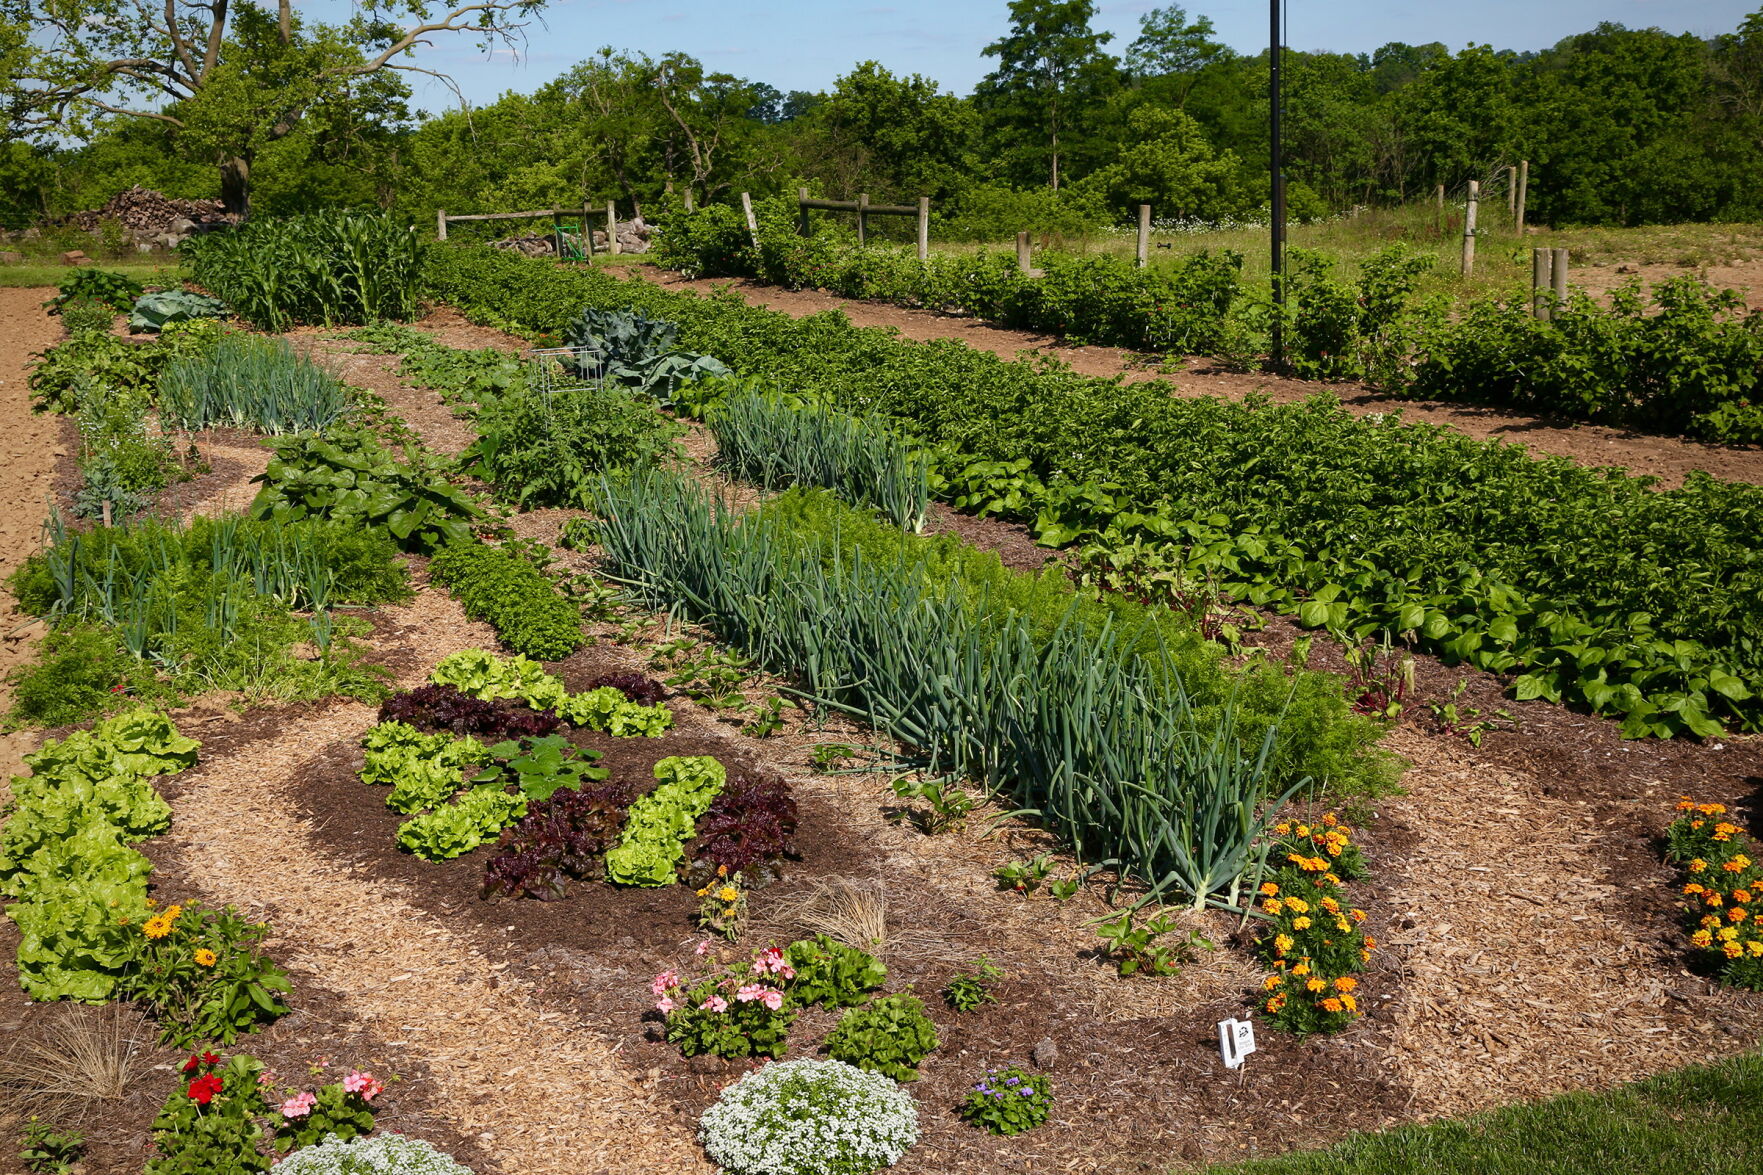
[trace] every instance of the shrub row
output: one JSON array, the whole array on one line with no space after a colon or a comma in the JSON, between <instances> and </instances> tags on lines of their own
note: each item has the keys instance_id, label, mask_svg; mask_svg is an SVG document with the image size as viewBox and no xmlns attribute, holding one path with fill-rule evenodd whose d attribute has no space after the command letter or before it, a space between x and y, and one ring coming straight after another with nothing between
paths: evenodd
<instances>
[{"instance_id":1,"label":"shrub row","mask_svg":"<svg viewBox=\"0 0 1763 1175\"><path fill-rule=\"evenodd\" d=\"M735 370L856 415L875 416L932 450L944 499L1030 522L1044 542L1172 552L1177 563L1235 596L1356 638L1388 632L1456 661L1515 676L1518 695L1575 703L1621 718L1629 735L1714 734L1726 725L1755 730L1763 716L1763 554L1753 525L1763 490L1693 474L1681 489L1657 491L1649 480L1529 455L1524 449L1389 418L1357 420L1324 396L1296 406L1171 399L1155 384L1086 379L1048 362L1007 362L954 342L909 343L830 314L796 320L725 297L705 298L489 250L436 250L428 271L435 291L482 321L529 331L558 331L585 306L630 309L677 322L682 344L723 357Z\"/></svg>"},{"instance_id":2,"label":"shrub row","mask_svg":"<svg viewBox=\"0 0 1763 1175\"><path fill-rule=\"evenodd\" d=\"M1432 261L1398 243L1368 260L1356 282L1336 278L1330 258L1293 249L1288 273L1287 361L1297 374L1315 378L1369 380L1394 393L1516 406L1529 411L1736 443L1763 443L1763 312L1743 313L1743 299L1688 277L1670 278L1643 295L1639 279L1615 293L1607 307L1581 293L1570 297L1547 322L1533 316L1528 292L1473 299L1460 315L1446 298L1414 305L1415 279ZM1228 357L1257 364L1266 353L1273 310L1266 289L1243 282L1239 255L1205 253L1139 270L1124 256L1043 255L1038 276L1023 274L1010 253L940 255L923 262L905 251L858 246L844 230L827 224L812 237L797 236L793 203L779 198L761 204L759 241L754 246L737 209L718 205L669 217L656 242L657 260L690 276L744 276L792 288L821 288L848 297L969 314L1007 326L1062 335L1074 342Z\"/></svg>"},{"instance_id":3,"label":"shrub row","mask_svg":"<svg viewBox=\"0 0 1763 1175\"><path fill-rule=\"evenodd\" d=\"M554 583L527 560L507 550L471 541L451 543L437 551L430 563L431 575L459 599L469 617L492 624L503 644L516 653L540 660L560 660L586 644L579 605L561 595Z\"/></svg>"}]
</instances>

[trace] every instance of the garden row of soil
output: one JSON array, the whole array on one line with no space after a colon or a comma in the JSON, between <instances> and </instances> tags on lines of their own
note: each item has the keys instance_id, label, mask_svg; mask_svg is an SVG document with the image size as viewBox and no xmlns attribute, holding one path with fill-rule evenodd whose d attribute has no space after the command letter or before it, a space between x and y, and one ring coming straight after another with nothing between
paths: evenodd
<instances>
[{"instance_id":1,"label":"garden row of soil","mask_svg":"<svg viewBox=\"0 0 1763 1175\"><path fill-rule=\"evenodd\" d=\"M1360 416L1400 411L1407 420L1444 426L1478 439L1499 439L1523 444L1539 454L1564 456L1587 466L1625 466L1631 473L1656 476L1664 486L1680 485L1687 473L1698 469L1724 480L1763 484L1763 448L1716 445L1595 425L1552 420L1494 408L1437 401L1415 401L1389 397L1355 382L1326 384L1260 373L1246 374L1225 371L1212 359L1188 356L1175 374L1161 374L1147 357L1121 348L1071 345L1053 336L998 327L976 319L844 298L818 290L790 290L745 279L689 279L646 263L608 271L666 286L708 291L732 284L746 300L799 318L837 308L858 325L889 327L912 340L961 339L971 347L1010 359L1025 351L1051 355L1085 375L1166 382L1175 396L1241 399L1256 393L1280 403L1298 402L1325 390L1339 397L1345 410Z\"/></svg>"}]
</instances>

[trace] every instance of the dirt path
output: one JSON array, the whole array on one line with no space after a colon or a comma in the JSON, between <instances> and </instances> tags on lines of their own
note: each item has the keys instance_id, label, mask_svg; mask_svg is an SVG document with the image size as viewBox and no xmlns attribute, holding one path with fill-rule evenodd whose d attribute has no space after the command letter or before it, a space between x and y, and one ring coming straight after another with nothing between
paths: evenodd
<instances>
[{"instance_id":1,"label":"dirt path","mask_svg":"<svg viewBox=\"0 0 1763 1175\"><path fill-rule=\"evenodd\" d=\"M0 288L0 418L6 425L5 441L0 443L0 579L9 576L38 545L58 459L67 456L62 417L32 414L28 384L33 354L54 344L62 337L59 322L46 314L41 304L54 290L31 288ZM18 611L13 596L0 581L0 679L30 658L43 629ZM37 743L36 735L27 732L0 735L0 780L21 770L18 757ZM0 680L0 713L11 706L11 689Z\"/></svg>"},{"instance_id":2,"label":"dirt path","mask_svg":"<svg viewBox=\"0 0 1763 1175\"><path fill-rule=\"evenodd\" d=\"M1268 375L1224 372L1206 358L1190 357L1178 373L1167 375L1147 369L1142 358L1121 348L1068 345L1051 336L996 327L977 320L848 299L815 290L793 291L745 280L723 279L688 280L650 265L624 267L629 276L671 287L708 291L732 284L749 302L799 317L838 308L857 325L891 327L913 341L958 337L976 349L1011 358L1025 351L1054 356L1082 374L1104 377L1122 376L1129 382L1157 379L1171 386L1173 394L1186 397L1214 396L1238 400L1256 392L1280 403L1296 402L1327 391L1341 398L1343 408L1356 415L1401 411L1406 419L1444 426L1478 439L1498 439L1522 444L1538 453L1564 456L1587 465L1621 465L1634 473L1655 476L1666 486L1677 486L1691 470L1703 470L1720 479L1763 484L1763 448L1726 447L1587 424L1554 421L1496 409L1434 401L1391 399L1358 384L1325 384Z\"/></svg>"},{"instance_id":3,"label":"dirt path","mask_svg":"<svg viewBox=\"0 0 1763 1175\"><path fill-rule=\"evenodd\" d=\"M297 815L303 765L318 747L355 740L376 719L370 707L343 703L291 722L276 737L202 764L180 780L173 827L164 840L187 877L215 902L232 902L256 916L266 912L287 962L338 995L348 1013L421 1060L430 1074L428 1096L460 1129L474 1135L502 1170L540 1175L704 1171L691 1135L599 1038L538 1005L528 984L500 975L504 968L395 884L366 878L314 841L314 830ZM394 631L418 634L422 657L399 684L418 684L435 660L462 647L494 647L493 632L464 618L456 602L439 592L422 592L409 606L384 610Z\"/></svg>"}]
</instances>

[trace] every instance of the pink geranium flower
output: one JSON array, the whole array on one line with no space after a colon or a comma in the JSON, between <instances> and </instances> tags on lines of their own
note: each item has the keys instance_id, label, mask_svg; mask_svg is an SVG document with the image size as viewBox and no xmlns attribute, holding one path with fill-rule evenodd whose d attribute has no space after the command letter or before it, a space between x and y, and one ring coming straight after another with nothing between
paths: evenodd
<instances>
[{"instance_id":1,"label":"pink geranium flower","mask_svg":"<svg viewBox=\"0 0 1763 1175\"><path fill-rule=\"evenodd\" d=\"M314 1094L308 1091L303 1091L283 1101L279 1109L283 1117L290 1120L307 1116L316 1104L316 1098Z\"/></svg>"},{"instance_id":2,"label":"pink geranium flower","mask_svg":"<svg viewBox=\"0 0 1763 1175\"><path fill-rule=\"evenodd\" d=\"M676 970L669 969L658 975L652 980L651 987L652 994L658 997L663 995L666 991L678 985L679 981L679 976Z\"/></svg>"},{"instance_id":3,"label":"pink geranium flower","mask_svg":"<svg viewBox=\"0 0 1763 1175\"><path fill-rule=\"evenodd\" d=\"M783 1002L783 994L775 989L767 989L761 998L766 1007L774 1011L780 1009Z\"/></svg>"},{"instance_id":4,"label":"pink geranium flower","mask_svg":"<svg viewBox=\"0 0 1763 1175\"><path fill-rule=\"evenodd\" d=\"M702 958L708 955L712 949L712 945L709 939L705 939L700 941L694 949L694 954L698 957Z\"/></svg>"},{"instance_id":5,"label":"pink geranium flower","mask_svg":"<svg viewBox=\"0 0 1763 1175\"><path fill-rule=\"evenodd\" d=\"M656 1002L655 1008L664 1015L671 1014L678 1006L673 999L667 997L663 997Z\"/></svg>"},{"instance_id":6,"label":"pink geranium flower","mask_svg":"<svg viewBox=\"0 0 1763 1175\"><path fill-rule=\"evenodd\" d=\"M371 1102L380 1093L384 1091L384 1085L369 1072L353 1071L342 1081L346 1092L357 1094L366 1102Z\"/></svg>"},{"instance_id":7,"label":"pink geranium flower","mask_svg":"<svg viewBox=\"0 0 1763 1175\"><path fill-rule=\"evenodd\" d=\"M706 1010L718 1013L726 1012L729 1006L726 1000L719 996L713 995L699 1006L701 1010Z\"/></svg>"},{"instance_id":8,"label":"pink geranium flower","mask_svg":"<svg viewBox=\"0 0 1763 1175\"><path fill-rule=\"evenodd\" d=\"M761 999L763 994L767 989L762 985L756 983L746 985L740 988L736 995L736 999L741 1002L751 1002Z\"/></svg>"}]
</instances>

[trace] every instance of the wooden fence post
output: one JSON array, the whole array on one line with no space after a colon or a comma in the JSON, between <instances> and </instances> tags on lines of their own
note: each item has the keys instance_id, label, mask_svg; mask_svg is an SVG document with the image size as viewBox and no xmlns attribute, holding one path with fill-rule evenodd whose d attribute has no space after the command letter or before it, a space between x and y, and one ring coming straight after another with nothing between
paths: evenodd
<instances>
[{"instance_id":1,"label":"wooden fence post","mask_svg":"<svg viewBox=\"0 0 1763 1175\"><path fill-rule=\"evenodd\" d=\"M1565 304L1568 296L1569 250L1563 247L1552 249L1551 283L1554 305L1560 306Z\"/></svg>"},{"instance_id":2,"label":"wooden fence post","mask_svg":"<svg viewBox=\"0 0 1763 1175\"><path fill-rule=\"evenodd\" d=\"M1514 231L1521 236L1525 231L1529 164L1528 160L1522 160L1519 166L1516 206L1514 214Z\"/></svg>"},{"instance_id":3,"label":"wooden fence post","mask_svg":"<svg viewBox=\"0 0 1763 1175\"><path fill-rule=\"evenodd\" d=\"M1138 219L1136 249L1136 265L1140 268L1147 267L1151 218L1151 205L1142 203L1138 208Z\"/></svg>"},{"instance_id":4,"label":"wooden fence post","mask_svg":"<svg viewBox=\"0 0 1763 1175\"><path fill-rule=\"evenodd\" d=\"M608 249L610 254L618 255L621 251L617 233L617 221L615 201L609 199L606 209L607 217Z\"/></svg>"},{"instance_id":5,"label":"wooden fence post","mask_svg":"<svg viewBox=\"0 0 1763 1175\"><path fill-rule=\"evenodd\" d=\"M447 218L443 209L437 209L437 240L444 243L448 238Z\"/></svg>"},{"instance_id":6,"label":"wooden fence post","mask_svg":"<svg viewBox=\"0 0 1763 1175\"><path fill-rule=\"evenodd\" d=\"M1532 298L1533 316L1542 321L1549 321L1552 316L1551 294L1550 296L1552 256L1551 249L1544 247L1537 247L1533 249L1532 266Z\"/></svg>"},{"instance_id":7,"label":"wooden fence post","mask_svg":"<svg viewBox=\"0 0 1763 1175\"><path fill-rule=\"evenodd\" d=\"M1031 267L1031 256L1030 233L1026 231L1022 231L1017 234L1016 246L1019 271L1026 274Z\"/></svg>"},{"instance_id":8,"label":"wooden fence post","mask_svg":"<svg viewBox=\"0 0 1763 1175\"><path fill-rule=\"evenodd\" d=\"M594 255L594 247L592 241L592 232L590 216L590 206L584 201L581 211L581 227L584 258L591 261Z\"/></svg>"},{"instance_id":9,"label":"wooden fence post","mask_svg":"<svg viewBox=\"0 0 1763 1175\"><path fill-rule=\"evenodd\" d=\"M685 190L683 199L684 209L687 213L695 212L695 198L692 189L688 186Z\"/></svg>"},{"instance_id":10,"label":"wooden fence post","mask_svg":"<svg viewBox=\"0 0 1763 1175\"><path fill-rule=\"evenodd\" d=\"M744 216L752 245L757 248L759 244L756 220L749 191L742 191L741 196L741 202Z\"/></svg>"},{"instance_id":11,"label":"wooden fence post","mask_svg":"<svg viewBox=\"0 0 1763 1175\"><path fill-rule=\"evenodd\" d=\"M799 214L798 221L798 231L801 236L810 236L810 228L809 209L803 203L809 198L808 187L798 187Z\"/></svg>"},{"instance_id":12,"label":"wooden fence post","mask_svg":"<svg viewBox=\"0 0 1763 1175\"><path fill-rule=\"evenodd\" d=\"M1507 203L1509 216L1515 216L1516 208L1517 170L1515 166L1508 166L1506 170L1507 174Z\"/></svg>"},{"instance_id":13,"label":"wooden fence post","mask_svg":"<svg viewBox=\"0 0 1763 1175\"><path fill-rule=\"evenodd\" d=\"M930 200L929 196L919 196L918 201L917 232L917 257L921 262L928 260L928 242L929 238L928 227Z\"/></svg>"},{"instance_id":14,"label":"wooden fence post","mask_svg":"<svg viewBox=\"0 0 1763 1175\"><path fill-rule=\"evenodd\" d=\"M856 219L858 243L862 247L866 242L867 207L870 201L868 193L860 193L857 202Z\"/></svg>"},{"instance_id":15,"label":"wooden fence post","mask_svg":"<svg viewBox=\"0 0 1763 1175\"><path fill-rule=\"evenodd\" d=\"M1461 269L1462 276L1467 277L1472 274L1475 257L1475 236L1479 199L1479 182L1471 180L1468 186Z\"/></svg>"}]
</instances>

